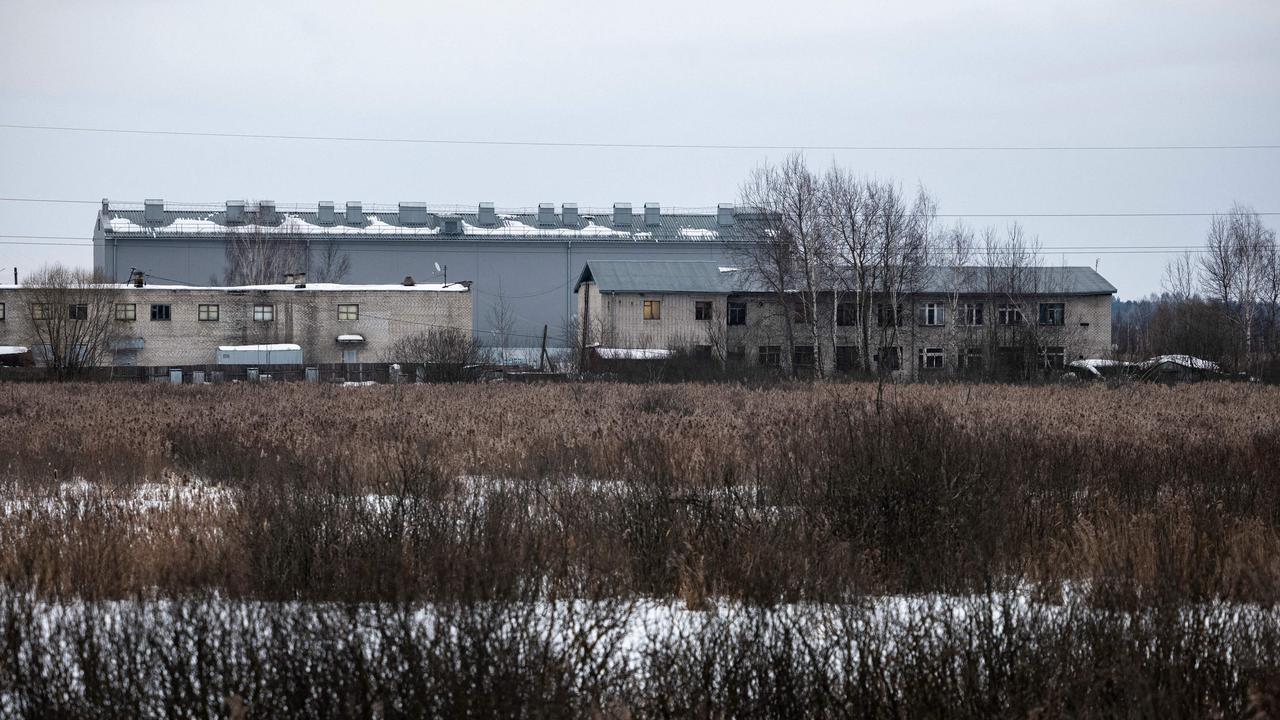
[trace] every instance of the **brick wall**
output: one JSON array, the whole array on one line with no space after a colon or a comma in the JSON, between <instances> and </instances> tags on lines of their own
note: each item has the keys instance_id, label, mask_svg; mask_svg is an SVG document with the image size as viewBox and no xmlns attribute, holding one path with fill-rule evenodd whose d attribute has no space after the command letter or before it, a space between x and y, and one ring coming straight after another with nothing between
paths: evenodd
<instances>
[{"instance_id":1,"label":"brick wall","mask_svg":"<svg viewBox=\"0 0 1280 720\"><path fill-rule=\"evenodd\" d=\"M218 345L293 343L302 346L305 363L341 363L344 349L355 349L357 362L380 361L383 350L400 338L436 327L457 328L469 334L472 330L471 291L412 289L391 286L387 289L362 289L355 290L307 289L244 290L208 288L130 288L118 290L117 304L134 304L136 320L114 323L118 339L142 339L142 348L132 353L122 353L118 360L132 364L153 366L213 363ZM34 345L20 293L11 288L0 290L0 301L5 303L7 320L0 324L0 345ZM358 320L338 321L339 304L358 306ZM198 309L200 305L217 305L218 320L198 320ZM151 305L169 305L171 318L167 321L151 319ZM254 321L254 305L271 305L272 321ZM363 344L338 344L336 337L344 334L363 336Z\"/></svg>"}]
</instances>

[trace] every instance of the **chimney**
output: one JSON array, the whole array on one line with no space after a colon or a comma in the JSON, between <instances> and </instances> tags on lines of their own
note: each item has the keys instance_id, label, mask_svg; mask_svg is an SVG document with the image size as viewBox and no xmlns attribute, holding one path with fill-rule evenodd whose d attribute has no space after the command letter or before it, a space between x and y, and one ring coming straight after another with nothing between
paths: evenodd
<instances>
[{"instance_id":1,"label":"chimney","mask_svg":"<svg viewBox=\"0 0 1280 720\"><path fill-rule=\"evenodd\" d=\"M151 224L158 224L164 221L164 201L161 199L147 199L144 203L144 221Z\"/></svg>"},{"instance_id":2,"label":"chimney","mask_svg":"<svg viewBox=\"0 0 1280 720\"><path fill-rule=\"evenodd\" d=\"M286 273L284 277L284 284L289 285L293 285L295 282L295 275L292 273Z\"/></svg>"},{"instance_id":3,"label":"chimney","mask_svg":"<svg viewBox=\"0 0 1280 720\"><path fill-rule=\"evenodd\" d=\"M421 227L426 225L427 221L427 211L425 203L417 202L401 202L399 205L399 221L403 226L412 227Z\"/></svg>"},{"instance_id":4,"label":"chimney","mask_svg":"<svg viewBox=\"0 0 1280 720\"><path fill-rule=\"evenodd\" d=\"M135 288L142 288L145 284L145 275L142 271L134 270L131 274L131 282ZM16 271L15 273L15 285L16 283Z\"/></svg>"},{"instance_id":5,"label":"chimney","mask_svg":"<svg viewBox=\"0 0 1280 720\"><path fill-rule=\"evenodd\" d=\"M412 276L406 275L402 282L402 286L411 287L416 285L416 282Z\"/></svg>"},{"instance_id":6,"label":"chimney","mask_svg":"<svg viewBox=\"0 0 1280 720\"><path fill-rule=\"evenodd\" d=\"M362 226L366 223L361 201L347 201L346 206L345 221L347 225L356 226Z\"/></svg>"},{"instance_id":7,"label":"chimney","mask_svg":"<svg viewBox=\"0 0 1280 720\"><path fill-rule=\"evenodd\" d=\"M479 226L484 227L493 227L497 225L497 217L493 202L481 202L478 207L477 220Z\"/></svg>"},{"instance_id":8,"label":"chimney","mask_svg":"<svg viewBox=\"0 0 1280 720\"><path fill-rule=\"evenodd\" d=\"M632 223L631 203L615 202L613 208L613 225L620 227L630 227Z\"/></svg>"},{"instance_id":9,"label":"chimney","mask_svg":"<svg viewBox=\"0 0 1280 720\"><path fill-rule=\"evenodd\" d=\"M245 205L244 201L238 201L228 200L226 203L225 220L227 224L242 224L245 220Z\"/></svg>"},{"instance_id":10,"label":"chimney","mask_svg":"<svg viewBox=\"0 0 1280 720\"><path fill-rule=\"evenodd\" d=\"M462 220L460 216L450 214L442 216L442 230L443 234L452 235L459 235L463 233L463 229Z\"/></svg>"},{"instance_id":11,"label":"chimney","mask_svg":"<svg viewBox=\"0 0 1280 720\"><path fill-rule=\"evenodd\" d=\"M555 226L555 212L554 203L539 203L538 208L537 221L538 227L551 227Z\"/></svg>"},{"instance_id":12,"label":"chimney","mask_svg":"<svg viewBox=\"0 0 1280 720\"><path fill-rule=\"evenodd\" d=\"M735 208L733 203L720 203L717 208L717 224L722 227L732 226L734 223L734 216Z\"/></svg>"},{"instance_id":13,"label":"chimney","mask_svg":"<svg viewBox=\"0 0 1280 720\"><path fill-rule=\"evenodd\" d=\"M656 226L660 225L660 204L656 202L645 202L645 226Z\"/></svg>"},{"instance_id":14,"label":"chimney","mask_svg":"<svg viewBox=\"0 0 1280 720\"><path fill-rule=\"evenodd\" d=\"M578 207L576 203L562 203L561 214L562 224L566 227L576 229L580 228L580 221L578 211Z\"/></svg>"},{"instance_id":15,"label":"chimney","mask_svg":"<svg viewBox=\"0 0 1280 720\"><path fill-rule=\"evenodd\" d=\"M258 208L258 224L273 224L276 220L276 210L274 201L269 200L259 201Z\"/></svg>"},{"instance_id":16,"label":"chimney","mask_svg":"<svg viewBox=\"0 0 1280 720\"><path fill-rule=\"evenodd\" d=\"M296 273L294 277L295 285L294 284L295 289L306 289L306 273L304 272L302 273Z\"/></svg>"},{"instance_id":17,"label":"chimney","mask_svg":"<svg viewBox=\"0 0 1280 720\"><path fill-rule=\"evenodd\" d=\"M331 201L319 201L317 209L317 223L321 225L333 225L335 221L335 214L334 203Z\"/></svg>"}]
</instances>

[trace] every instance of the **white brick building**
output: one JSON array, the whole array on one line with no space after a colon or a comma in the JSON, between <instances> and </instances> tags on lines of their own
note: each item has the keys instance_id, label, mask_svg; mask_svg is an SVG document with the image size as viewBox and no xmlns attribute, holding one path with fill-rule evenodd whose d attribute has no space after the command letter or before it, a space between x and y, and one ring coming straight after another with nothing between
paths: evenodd
<instances>
[{"instance_id":1,"label":"white brick building","mask_svg":"<svg viewBox=\"0 0 1280 720\"><path fill-rule=\"evenodd\" d=\"M915 377L988 372L998 367L1021 371L1038 366L1052 368L1081 357L1107 357L1111 347L1111 297L1116 289L1089 267L1045 267L1021 270L1015 287L1001 282L1007 268L931 268L921 286L888 299L827 291L819 293L816 311L805 307L798 292L784 309L776 294L767 292L744 271L712 262L591 261L583 268L576 286L583 344L616 348L697 350L729 363L807 367L821 361L827 372L887 368ZM785 313L791 313L792 335L788 342Z\"/></svg>"},{"instance_id":2,"label":"white brick building","mask_svg":"<svg viewBox=\"0 0 1280 720\"><path fill-rule=\"evenodd\" d=\"M305 283L233 287L145 286L119 285L103 288L112 295L111 352L104 353L99 364L155 366L216 364L219 346L296 344L301 347L304 364L378 362L387 348L401 338L436 328L453 328L470 335L473 329L470 283L371 285L309 284ZM27 297L21 288L0 288L0 345L27 345L40 360L40 342L34 335ZM38 308L36 312L76 313L76 308Z\"/></svg>"}]
</instances>

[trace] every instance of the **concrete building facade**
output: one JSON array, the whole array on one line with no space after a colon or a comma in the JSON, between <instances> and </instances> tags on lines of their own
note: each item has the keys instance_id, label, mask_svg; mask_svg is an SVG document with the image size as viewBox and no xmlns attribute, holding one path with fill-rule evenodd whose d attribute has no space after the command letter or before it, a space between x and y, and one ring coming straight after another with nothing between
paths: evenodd
<instances>
[{"instance_id":1,"label":"concrete building facade","mask_svg":"<svg viewBox=\"0 0 1280 720\"><path fill-rule=\"evenodd\" d=\"M815 313L805 307L798 293L784 305L740 268L705 262L628 262L598 261L585 264L575 285L583 345L642 350L697 350L717 360L755 366L806 367L821 362L826 373L885 368L915 378L991 370L997 366L1059 368L1077 358L1109 357L1111 350L1111 298L1116 289L1091 268L1036 268L1020 274L1028 281L1023 288L998 288L990 279L1001 275L1000 268L931 269L921 286L896 296L894 305L878 295L860 300L848 292L821 292ZM788 312L792 327L790 343L786 332Z\"/></svg>"},{"instance_id":2,"label":"concrete building facade","mask_svg":"<svg viewBox=\"0 0 1280 720\"><path fill-rule=\"evenodd\" d=\"M102 290L110 293L113 318L109 351L100 357L99 364L151 366L217 364L218 347L299 345L306 364L381 362L386 350L399 339L440 327L472 333L472 293L468 284L352 285L304 283L230 287L209 286L119 285ZM31 311L22 288L0 288L5 317L0 323L0 345L29 346L39 362L40 344L31 327ZM69 313L69 308L49 308L40 312Z\"/></svg>"}]
</instances>

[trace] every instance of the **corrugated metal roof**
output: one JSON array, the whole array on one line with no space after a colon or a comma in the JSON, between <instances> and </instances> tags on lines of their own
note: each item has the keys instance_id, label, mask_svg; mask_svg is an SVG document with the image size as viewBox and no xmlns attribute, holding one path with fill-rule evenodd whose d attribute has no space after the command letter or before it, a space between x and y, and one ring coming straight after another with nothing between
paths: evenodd
<instances>
[{"instance_id":1,"label":"corrugated metal roof","mask_svg":"<svg viewBox=\"0 0 1280 720\"><path fill-rule=\"evenodd\" d=\"M575 291L585 282L595 282L602 292L730 293L738 292L765 292L766 288L752 279L750 272L714 262L698 261L588 261L579 277ZM1060 295L1090 295L1113 294L1117 290L1091 267L965 267L959 268L929 267L921 292L983 294L1015 287L1021 292Z\"/></svg>"},{"instance_id":2,"label":"corrugated metal roof","mask_svg":"<svg viewBox=\"0 0 1280 720\"><path fill-rule=\"evenodd\" d=\"M341 208L323 223L317 210L277 210L271 220L256 226L256 207L246 203L246 223L227 223L225 209L177 209L166 207L158 222L147 222L143 208L121 208L108 205L103 211L102 222L104 232L124 236L199 236L221 237L228 232L242 232L259 228L274 234L314 234L344 236L380 235L413 237L436 236L445 239L462 236L471 239L530 240L565 238L584 241L667 242L718 242L743 237L743 224L719 225L715 212L663 212L655 225L647 224L643 208L632 212L630 223L615 225L613 211L579 209L577 223L565 224L563 213L555 212L552 224L541 223L537 212L497 212L496 224L483 224L478 209L468 212L428 212L424 222L402 223L398 211L364 209L362 224L349 224ZM445 218L459 218L462 222L460 233L446 233Z\"/></svg>"}]
</instances>

